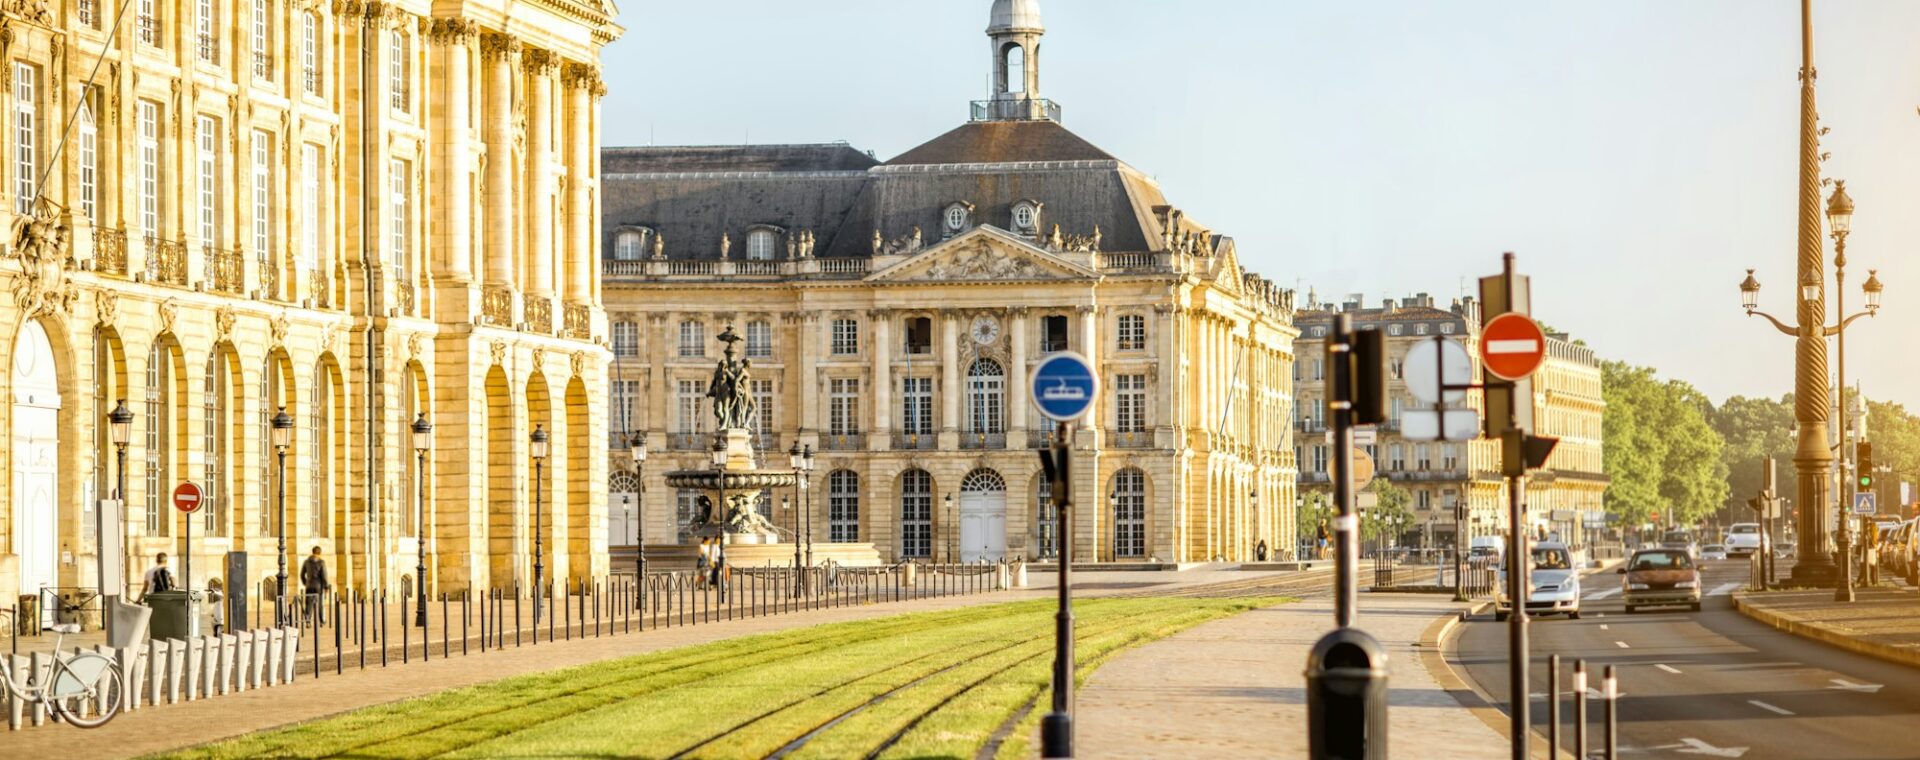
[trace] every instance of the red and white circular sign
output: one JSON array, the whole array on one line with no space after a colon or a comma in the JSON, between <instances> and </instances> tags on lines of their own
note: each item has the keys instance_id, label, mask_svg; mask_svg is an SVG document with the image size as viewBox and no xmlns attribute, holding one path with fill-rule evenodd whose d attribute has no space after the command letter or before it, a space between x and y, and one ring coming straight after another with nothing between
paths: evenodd
<instances>
[{"instance_id":1,"label":"red and white circular sign","mask_svg":"<svg viewBox=\"0 0 1920 760\"><path fill-rule=\"evenodd\" d=\"M1526 378L1538 370L1544 361L1546 352L1545 336L1538 324L1525 315L1512 312L1500 315L1489 321L1483 331L1480 347L1484 365L1489 374L1504 380L1516 381Z\"/></svg>"},{"instance_id":2,"label":"red and white circular sign","mask_svg":"<svg viewBox=\"0 0 1920 760\"><path fill-rule=\"evenodd\" d=\"M189 481L180 483L172 493L172 503L180 512L191 513L197 511L202 505L204 498L203 490L195 483Z\"/></svg>"}]
</instances>

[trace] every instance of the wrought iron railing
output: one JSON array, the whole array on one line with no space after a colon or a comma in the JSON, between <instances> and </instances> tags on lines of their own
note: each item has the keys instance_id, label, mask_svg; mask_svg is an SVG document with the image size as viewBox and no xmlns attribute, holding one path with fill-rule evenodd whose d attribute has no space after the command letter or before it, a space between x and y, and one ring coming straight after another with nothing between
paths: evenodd
<instances>
[{"instance_id":1,"label":"wrought iron railing","mask_svg":"<svg viewBox=\"0 0 1920 760\"><path fill-rule=\"evenodd\" d=\"M858 451L864 449L864 435L860 433L833 433L831 434L821 434L820 441L822 450L829 451Z\"/></svg>"},{"instance_id":2,"label":"wrought iron railing","mask_svg":"<svg viewBox=\"0 0 1920 760\"><path fill-rule=\"evenodd\" d=\"M496 326L511 326L514 322L512 313L513 293L509 287L501 285L490 285L485 287L482 298L482 320Z\"/></svg>"},{"instance_id":3,"label":"wrought iron railing","mask_svg":"<svg viewBox=\"0 0 1920 760\"><path fill-rule=\"evenodd\" d=\"M240 294L244 292L244 259L239 249L228 249L205 246L202 254L206 257L211 287L214 291L231 294Z\"/></svg>"},{"instance_id":4,"label":"wrought iron railing","mask_svg":"<svg viewBox=\"0 0 1920 760\"><path fill-rule=\"evenodd\" d=\"M569 303L565 305L563 331L565 337L578 340L584 340L591 338L591 311L587 304Z\"/></svg>"},{"instance_id":5,"label":"wrought iron railing","mask_svg":"<svg viewBox=\"0 0 1920 760\"><path fill-rule=\"evenodd\" d=\"M895 433L892 437L892 449L897 450L931 450L937 447L937 435L930 433Z\"/></svg>"},{"instance_id":6,"label":"wrought iron railing","mask_svg":"<svg viewBox=\"0 0 1920 760\"><path fill-rule=\"evenodd\" d=\"M303 84L305 92L315 95L320 95L322 90L322 80L320 71L316 68L309 67L303 70Z\"/></svg>"},{"instance_id":7,"label":"wrought iron railing","mask_svg":"<svg viewBox=\"0 0 1920 760\"><path fill-rule=\"evenodd\" d=\"M709 448L710 436L705 433L699 433L677 432L668 434L668 442L670 450L683 452L688 451L701 451Z\"/></svg>"},{"instance_id":8,"label":"wrought iron railing","mask_svg":"<svg viewBox=\"0 0 1920 760\"><path fill-rule=\"evenodd\" d=\"M123 276L127 275L127 236L125 230L107 229L97 229L95 233L95 250L96 270L106 273Z\"/></svg>"},{"instance_id":9,"label":"wrought iron railing","mask_svg":"<svg viewBox=\"0 0 1920 760\"><path fill-rule=\"evenodd\" d=\"M983 432L967 431L960 434L960 448L975 450L997 450L1006 448L1006 434L1002 432Z\"/></svg>"},{"instance_id":10,"label":"wrought iron railing","mask_svg":"<svg viewBox=\"0 0 1920 760\"><path fill-rule=\"evenodd\" d=\"M545 297L528 297L525 301L524 311L529 330L536 333L549 335L553 333L552 306L552 299Z\"/></svg>"},{"instance_id":11,"label":"wrought iron railing","mask_svg":"<svg viewBox=\"0 0 1920 760\"><path fill-rule=\"evenodd\" d=\"M272 55L262 52L255 52L252 56L253 76L258 79L271 80L274 72L274 59Z\"/></svg>"},{"instance_id":12,"label":"wrought iron railing","mask_svg":"<svg viewBox=\"0 0 1920 760\"><path fill-rule=\"evenodd\" d=\"M283 300L280 288L280 266L276 256L269 252L264 251L258 255L258 261L261 293L263 297L273 300Z\"/></svg>"},{"instance_id":13,"label":"wrought iron railing","mask_svg":"<svg viewBox=\"0 0 1920 760\"><path fill-rule=\"evenodd\" d=\"M1043 429L1032 429L1027 432L1028 448L1034 449L1045 448L1053 446L1055 431L1050 428Z\"/></svg>"},{"instance_id":14,"label":"wrought iron railing","mask_svg":"<svg viewBox=\"0 0 1920 760\"><path fill-rule=\"evenodd\" d=\"M1151 432L1146 430L1117 430L1108 432L1106 444L1109 448L1131 449L1150 448L1153 444L1153 436Z\"/></svg>"}]
</instances>

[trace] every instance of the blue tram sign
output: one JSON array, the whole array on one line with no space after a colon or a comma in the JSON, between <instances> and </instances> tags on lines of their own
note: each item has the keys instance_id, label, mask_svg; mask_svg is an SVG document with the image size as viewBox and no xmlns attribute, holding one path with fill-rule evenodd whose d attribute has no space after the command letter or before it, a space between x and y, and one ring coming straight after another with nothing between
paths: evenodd
<instances>
[{"instance_id":1,"label":"blue tram sign","mask_svg":"<svg viewBox=\"0 0 1920 760\"><path fill-rule=\"evenodd\" d=\"M1084 416L1098 399L1099 387L1098 377L1090 363L1085 357L1073 352L1057 352L1042 358L1032 373L1030 387L1033 402L1043 416L1058 422L1069 422Z\"/></svg>"}]
</instances>

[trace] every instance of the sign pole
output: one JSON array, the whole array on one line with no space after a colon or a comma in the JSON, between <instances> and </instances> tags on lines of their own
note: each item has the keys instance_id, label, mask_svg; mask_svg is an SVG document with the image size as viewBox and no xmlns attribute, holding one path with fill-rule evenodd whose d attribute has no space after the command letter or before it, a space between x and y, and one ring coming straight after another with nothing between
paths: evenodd
<instances>
[{"instance_id":1,"label":"sign pole","mask_svg":"<svg viewBox=\"0 0 1920 760\"><path fill-rule=\"evenodd\" d=\"M1330 385L1329 407L1334 453L1332 480L1335 510L1336 571L1335 616L1338 629L1352 626L1357 605L1358 523L1354 501L1353 475L1352 364L1348 353L1352 350L1353 329L1350 314L1342 313L1335 317L1332 339L1327 344Z\"/></svg>"},{"instance_id":2,"label":"sign pole","mask_svg":"<svg viewBox=\"0 0 1920 760\"><path fill-rule=\"evenodd\" d=\"M1032 401L1041 415L1057 423L1050 448L1038 451L1055 508L1056 541L1058 545L1058 599L1055 636L1056 653L1053 665L1051 711L1041 721L1042 758L1073 758L1073 727L1072 714L1075 665L1071 584L1072 545L1070 436L1073 422L1086 414L1099 395L1099 379L1090 361L1073 352L1057 352L1044 357L1033 369L1029 385Z\"/></svg>"}]
</instances>

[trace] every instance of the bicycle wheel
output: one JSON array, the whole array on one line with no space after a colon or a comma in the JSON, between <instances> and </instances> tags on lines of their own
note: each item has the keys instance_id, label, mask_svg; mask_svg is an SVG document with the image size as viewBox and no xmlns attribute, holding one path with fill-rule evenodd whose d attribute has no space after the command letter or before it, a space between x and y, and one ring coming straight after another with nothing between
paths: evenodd
<instances>
[{"instance_id":1,"label":"bicycle wheel","mask_svg":"<svg viewBox=\"0 0 1920 760\"><path fill-rule=\"evenodd\" d=\"M56 663L45 700L57 717L79 728L91 728L104 725L115 717L123 703L124 692L120 675L112 660L96 653L83 653Z\"/></svg>"}]
</instances>

